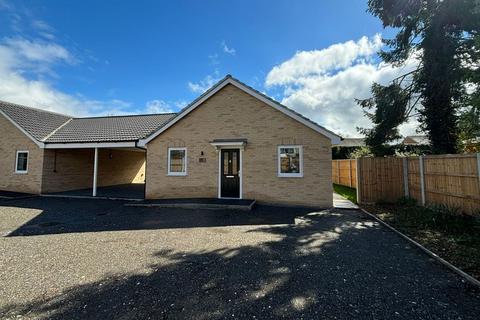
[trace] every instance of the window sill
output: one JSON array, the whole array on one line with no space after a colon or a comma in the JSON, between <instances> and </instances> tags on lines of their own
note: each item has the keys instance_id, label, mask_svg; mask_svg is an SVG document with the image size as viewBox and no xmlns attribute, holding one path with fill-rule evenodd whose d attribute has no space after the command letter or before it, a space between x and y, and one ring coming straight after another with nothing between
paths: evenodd
<instances>
[{"instance_id":1,"label":"window sill","mask_svg":"<svg viewBox=\"0 0 480 320\"><path fill-rule=\"evenodd\" d=\"M303 175L302 174L298 175L284 175L278 174L277 177L282 178L303 178Z\"/></svg>"},{"instance_id":2,"label":"window sill","mask_svg":"<svg viewBox=\"0 0 480 320\"><path fill-rule=\"evenodd\" d=\"M181 176L179 177L183 176L187 176L187 173L168 173L167 176L171 176L176 177Z\"/></svg>"},{"instance_id":3,"label":"window sill","mask_svg":"<svg viewBox=\"0 0 480 320\"><path fill-rule=\"evenodd\" d=\"M28 171L16 171L13 173L18 174L28 174Z\"/></svg>"}]
</instances>

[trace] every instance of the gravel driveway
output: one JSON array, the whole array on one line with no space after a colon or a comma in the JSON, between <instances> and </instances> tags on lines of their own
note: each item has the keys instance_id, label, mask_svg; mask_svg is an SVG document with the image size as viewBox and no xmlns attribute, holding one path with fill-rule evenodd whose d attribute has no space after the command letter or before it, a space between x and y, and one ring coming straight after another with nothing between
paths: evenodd
<instances>
[{"instance_id":1,"label":"gravel driveway","mask_svg":"<svg viewBox=\"0 0 480 320\"><path fill-rule=\"evenodd\" d=\"M355 210L336 210L311 211L289 208L259 207L251 212L241 212L214 210L191 210L125 207L118 201L31 198L20 200L0 200L0 313L2 319L210 319L220 318L371 319L477 319L480 312L480 292L397 236Z\"/></svg>"}]
</instances>

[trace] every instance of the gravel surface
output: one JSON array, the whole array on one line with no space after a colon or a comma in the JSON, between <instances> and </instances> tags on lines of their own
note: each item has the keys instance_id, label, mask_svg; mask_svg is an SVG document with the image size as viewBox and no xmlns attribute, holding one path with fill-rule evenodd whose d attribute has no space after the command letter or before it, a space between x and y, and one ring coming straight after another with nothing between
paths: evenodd
<instances>
[{"instance_id":1,"label":"gravel surface","mask_svg":"<svg viewBox=\"0 0 480 320\"><path fill-rule=\"evenodd\" d=\"M20 200L0 200L0 319L185 319L255 318L332 319L477 319L480 312L480 292L397 236L355 210L326 210L315 212L290 208L258 207L253 211L192 210L124 207L123 202L117 201L31 198Z\"/></svg>"}]
</instances>

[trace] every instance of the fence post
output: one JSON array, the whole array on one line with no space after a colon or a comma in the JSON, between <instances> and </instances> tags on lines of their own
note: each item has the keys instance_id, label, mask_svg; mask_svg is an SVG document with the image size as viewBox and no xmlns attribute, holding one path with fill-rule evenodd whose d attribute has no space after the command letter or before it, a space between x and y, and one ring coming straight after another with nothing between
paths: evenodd
<instances>
[{"instance_id":1,"label":"fence post","mask_svg":"<svg viewBox=\"0 0 480 320\"><path fill-rule=\"evenodd\" d=\"M403 170L404 188L404 193L405 197L409 197L409 189L408 170L408 160L405 156L403 159Z\"/></svg>"},{"instance_id":2,"label":"fence post","mask_svg":"<svg viewBox=\"0 0 480 320\"><path fill-rule=\"evenodd\" d=\"M348 160L349 166L349 186L351 189L352 185L352 165L351 167L352 160L350 160L352 159Z\"/></svg>"},{"instance_id":3,"label":"fence post","mask_svg":"<svg viewBox=\"0 0 480 320\"><path fill-rule=\"evenodd\" d=\"M421 202L422 206L425 206L426 201L425 200L425 188L424 169L424 156L419 156L420 177L421 196Z\"/></svg>"},{"instance_id":4,"label":"fence post","mask_svg":"<svg viewBox=\"0 0 480 320\"><path fill-rule=\"evenodd\" d=\"M360 182L360 171L359 166L360 168L360 162L361 158L358 158L354 161L356 161L356 193L357 203L360 204L361 202Z\"/></svg>"},{"instance_id":5,"label":"fence post","mask_svg":"<svg viewBox=\"0 0 480 320\"><path fill-rule=\"evenodd\" d=\"M337 171L338 181L337 183L341 185L341 170L340 172L341 166L341 161L338 161L337 164Z\"/></svg>"},{"instance_id":6,"label":"fence post","mask_svg":"<svg viewBox=\"0 0 480 320\"><path fill-rule=\"evenodd\" d=\"M479 181L479 191L480 189L480 153L478 153L476 154L477 158L477 172L479 180L478 183Z\"/></svg>"}]
</instances>

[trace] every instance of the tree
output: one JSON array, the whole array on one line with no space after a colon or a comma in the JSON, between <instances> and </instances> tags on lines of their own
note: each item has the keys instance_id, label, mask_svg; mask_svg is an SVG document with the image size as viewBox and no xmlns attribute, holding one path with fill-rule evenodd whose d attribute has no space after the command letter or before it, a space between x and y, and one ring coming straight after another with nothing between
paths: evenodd
<instances>
[{"instance_id":1,"label":"tree","mask_svg":"<svg viewBox=\"0 0 480 320\"><path fill-rule=\"evenodd\" d=\"M461 113L459 117L459 136L461 140L461 144L465 151L470 152L478 152L480 145L480 104L476 104L465 108ZM473 146L478 145L475 147Z\"/></svg>"},{"instance_id":2,"label":"tree","mask_svg":"<svg viewBox=\"0 0 480 320\"><path fill-rule=\"evenodd\" d=\"M355 159L365 157L369 157L374 156L374 155L368 147L364 146L361 147L349 153L348 158L351 159Z\"/></svg>"},{"instance_id":3,"label":"tree","mask_svg":"<svg viewBox=\"0 0 480 320\"><path fill-rule=\"evenodd\" d=\"M365 141L370 148L371 152L376 156L383 156L387 154L388 150L387 143L400 139L398 126L406 120L412 110L408 107L409 97L399 84L392 84L388 86L383 86L374 82L372 86L373 97L365 100L357 100L363 109L366 116L371 120L374 125L374 129L359 128L360 133L364 134L366 138ZM373 108L375 112L370 112Z\"/></svg>"},{"instance_id":4,"label":"tree","mask_svg":"<svg viewBox=\"0 0 480 320\"><path fill-rule=\"evenodd\" d=\"M403 91L405 94L381 95L381 104L375 103L375 107L396 109L391 112L381 112L388 117L396 117L396 119L384 119L379 123L374 123L370 136L384 136L374 141L386 141L399 125L407 120L404 113L398 111L399 106L405 103L404 96L408 96L410 101L415 100L413 107L417 109L422 130L426 131L432 144L432 153L456 153L458 134L458 111L467 95L466 82L478 80L478 68L480 60L479 49L480 11L480 0L368 0L369 12L381 19L384 28L393 28L398 31L393 39L384 40L388 50L381 51L380 56L384 61L399 66L415 54L419 62L417 69L393 81L397 91ZM387 131L382 127L386 122L397 126ZM374 90L374 100L380 99ZM409 84L400 84L408 78Z\"/></svg>"}]
</instances>

